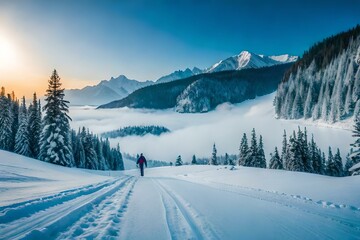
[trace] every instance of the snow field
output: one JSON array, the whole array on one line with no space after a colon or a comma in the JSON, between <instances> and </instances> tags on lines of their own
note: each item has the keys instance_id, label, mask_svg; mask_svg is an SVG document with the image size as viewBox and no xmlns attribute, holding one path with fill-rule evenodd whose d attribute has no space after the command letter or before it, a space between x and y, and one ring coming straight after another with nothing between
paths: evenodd
<instances>
[{"instance_id":1,"label":"snow field","mask_svg":"<svg viewBox=\"0 0 360 240\"><path fill-rule=\"evenodd\" d=\"M0 151L0 180L1 188L0 201L7 199L9 204L3 204L0 208L0 239L227 239L360 239L360 176L338 178L311 174L277 170L237 167L233 170L223 166L192 166L166 167L145 169L145 177L139 177L139 170L135 169L121 172L94 171L64 168L14 154ZM32 177L36 170L42 181ZM11 195L17 197L11 201ZM76 184L69 180L81 182ZM65 185L59 189L57 185Z\"/></svg>"}]
</instances>

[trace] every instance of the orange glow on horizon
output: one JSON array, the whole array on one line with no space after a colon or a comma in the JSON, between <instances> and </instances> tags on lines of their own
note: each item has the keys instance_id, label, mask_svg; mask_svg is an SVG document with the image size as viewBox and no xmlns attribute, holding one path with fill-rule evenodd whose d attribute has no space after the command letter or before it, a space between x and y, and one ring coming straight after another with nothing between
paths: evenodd
<instances>
[{"instance_id":1,"label":"orange glow on horizon","mask_svg":"<svg viewBox=\"0 0 360 240\"><path fill-rule=\"evenodd\" d=\"M51 73L51 70L48 76L44 76L28 79L30 78L25 77L25 80L22 78L10 81L2 81L2 77L0 77L0 87L5 87L6 93L14 92L16 97L19 99L23 96L27 99L31 99L35 91L38 97L43 97L46 91ZM86 81L75 79L66 78L61 76L59 72L63 88L68 89L80 89L86 86L96 85L99 82L90 81ZM65 98L66 100L66 95Z\"/></svg>"}]
</instances>

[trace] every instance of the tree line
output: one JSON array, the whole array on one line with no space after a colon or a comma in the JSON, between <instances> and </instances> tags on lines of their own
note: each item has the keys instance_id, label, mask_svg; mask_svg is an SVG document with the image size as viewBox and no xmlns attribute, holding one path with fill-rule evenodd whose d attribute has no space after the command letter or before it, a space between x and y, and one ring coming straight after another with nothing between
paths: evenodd
<instances>
[{"instance_id":1,"label":"tree line","mask_svg":"<svg viewBox=\"0 0 360 240\"><path fill-rule=\"evenodd\" d=\"M167 128L162 126L157 126L152 125L148 126L129 126L125 127L115 130L103 133L102 136L105 137L111 138L124 137L134 135L139 136L143 136L147 134L150 134L158 136L164 133L170 132L171 131Z\"/></svg>"},{"instance_id":2,"label":"tree line","mask_svg":"<svg viewBox=\"0 0 360 240\"><path fill-rule=\"evenodd\" d=\"M274 150L270 155L269 164L265 157L263 140L261 134L258 141L255 129L252 130L251 135L250 146L245 132L242 136L238 155L230 155L227 153L223 156L217 156L217 150L214 142L211 158L198 160L194 154L190 164L229 165L236 165L248 167L252 167L276 169L281 169L291 171L304 172L339 177L350 175L349 169L354 165L360 161L360 116L356 121L354 135L357 138L350 152L347 156L345 166L343 163L339 149L337 148L334 154L331 147L328 148L327 159L325 153L318 147L312 134L311 140L309 142L306 128L302 131L299 126L297 133L294 131L288 138L284 129L281 153L276 146ZM179 166L184 165L180 154L175 161L175 166Z\"/></svg>"},{"instance_id":3,"label":"tree line","mask_svg":"<svg viewBox=\"0 0 360 240\"><path fill-rule=\"evenodd\" d=\"M62 166L104 170L108 169L113 170L123 170L124 168L122 157L119 146L116 148L111 148L108 139L104 140L99 138L84 128L79 129L78 133L70 129L70 123L71 119L68 115L68 101L64 100L64 90L61 86L60 78L55 69L48 82L48 88L46 91L45 100L46 104L41 108L40 100L37 99L36 93L34 93L32 102L27 108L24 96L20 102L16 98L14 93L6 94L4 86L1 88L0 97L0 149L12 152ZM44 117L42 117L42 109L44 112Z\"/></svg>"}]
</instances>

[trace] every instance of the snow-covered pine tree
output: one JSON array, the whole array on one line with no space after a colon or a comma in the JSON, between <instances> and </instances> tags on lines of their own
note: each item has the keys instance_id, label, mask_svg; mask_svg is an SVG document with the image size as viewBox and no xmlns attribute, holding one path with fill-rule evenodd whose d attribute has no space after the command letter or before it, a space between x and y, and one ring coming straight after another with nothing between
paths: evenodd
<instances>
[{"instance_id":1,"label":"snow-covered pine tree","mask_svg":"<svg viewBox=\"0 0 360 240\"><path fill-rule=\"evenodd\" d=\"M102 170L107 170L108 168L107 164L102 151L102 144L99 138L95 136L94 135L94 139L95 151L97 155L99 168L97 169Z\"/></svg>"},{"instance_id":2,"label":"snow-covered pine tree","mask_svg":"<svg viewBox=\"0 0 360 240\"><path fill-rule=\"evenodd\" d=\"M11 135L10 146L9 150L14 152L16 139L16 134L18 130L19 126L19 111L20 107L19 100L15 99L15 95L13 91L11 95L8 95L8 99L10 99L11 107L12 122L11 125Z\"/></svg>"},{"instance_id":3,"label":"snow-covered pine tree","mask_svg":"<svg viewBox=\"0 0 360 240\"><path fill-rule=\"evenodd\" d=\"M239 149L240 153L239 152L239 157L238 164L241 166L249 166L249 150L247 137L245 132L242 137Z\"/></svg>"},{"instance_id":4,"label":"snow-covered pine tree","mask_svg":"<svg viewBox=\"0 0 360 240\"><path fill-rule=\"evenodd\" d=\"M312 168L314 173L319 174L323 174L323 168L321 160L321 152L322 151L318 150L316 143L315 144L313 134L310 142L309 145L309 152L308 156L310 159L309 163L310 161L312 164Z\"/></svg>"},{"instance_id":5,"label":"snow-covered pine tree","mask_svg":"<svg viewBox=\"0 0 360 240\"><path fill-rule=\"evenodd\" d=\"M327 175L327 166L328 168L326 158L325 155L325 154L323 151L321 157L322 164L324 168L323 171L323 175Z\"/></svg>"},{"instance_id":6,"label":"snow-covered pine tree","mask_svg":"<svg viewBox=\"0 0 360 240\"><path fill-rule=\"evenodd\" d=\"M271 160L270 158L269 168L272 169L283 169L283 165L279 155L277 147L275 147L275 149L274 154L271 154Z\"/></svg>"},{"instance_id":7,"label":"snow-covered pine tree","mask_svg":"<svg viewBox=\"0 0 360 240\"><path fill-rule=\"evenodd\" d=\"M355 142L350 146L354 149L350 155L353 165L354 165L360 162L360 114L357 114L354 121L355 122L354 126L353 135L351 135L355 138ZM359 88L360 90L360 87Z\"/></svg>"},{"instance_id":8,"label":"snow-covered pine tree","mask_svg":"<svg viewBox=\"0 0 360 240\"><path fill-rule=\"evenodd\" d=\"M194 155L193 154L191 164L194 165L198 164L197 163L196 156Z\"/></svg>"},{"instance_id":9,"label":"snow-covered pine tree","mask_svg":"<svg viewBox=\"0 0 360 240\"><path fill-rule=\"evenodd\" d=\"M44 107L45 115L43 121L43 127L41 136L40 159L44 161L64 166L74 166L74 161L71 147L70 130L69 120L72 120L68 115L68 101L64 100L64 89L61 87L60 78L56 70L54 70L48 82L48 88L46 91L45 99L46 103Z\"/></svg>"},{"instance_id":10,"label":"snow-covered pine tree","mask_svg":"<svg viewBox=\"0 0 360 240\"><path fill-rule=\"evenodd\" d=\"M283 167L283 169L287 169L288 158L287 155L287 147L288 147L286 131L284 130L282 145L281 159Z\"/></svg>"},{"instance_id":11,"label":"snow-covered pine tree","mask_svg":"<svg viewBox=\"0 0 360 240\"><path fill-rule=\"evenodd\" d=\"M338 174L337 167L334 160L334 157L332 153L331 147L329 147L328 158L327 163L326 174L329 176L337 176Z\"/></svg>"},{"instance_id":12,"label":"snow-covered pine tree","mask_svg":"<svg viewBox=\"0 0 360 240\"><path fill-rule=\"evenodd\" d=\"M293 135L294 136L290 136L289 143L289 145L287 149L288 159L287 170L294 171L303 172L304 170L303 162L301 156L300 145L298 141L297 142L297 137L294 130Z\"/></svg>"},{"instance_id":13,"label":"snow-covered pine tree","mask_svg":"<svg viewBox=\"0 0 360 240\"><path fill-rule=\"evenodd\" d=\"M0 97L0 149L7 150L11 150L11 146L12 130L13 117L11 109L11 103L10 98L6 97L5 88L3 87L1 88Z\"/></svg>"},{"instance_id":14,"label":"snow-covered pine tree","mask_svg":"<svg viewBox=\"0 0 360 240\"><path fill-rule=\"evenodd\" d=\"M306 98L304 108L304 117L305 119L313 117L312 116L312 114L314 106L314 99L313 101L314 95L314 91L315 93L314 86L314 82L312 78L310 81L310 82Z\"/></svg>"},{"instance_id":15,"label":"snow-covered pine tree","mask_svg":"<svg viewBox=\"0 0 360 240\"><path fill-rule=\"evenodd\" d=\"M304 171L307 172L312 173L313 171L313 166L312 159L309 155L309 151L307 137L307 131L305 127L304 132L301 131L300 127L298 127L298 141L300 149L302 161L303 161Z\"/></svg>"},{"instance_id":16,"label":"snow-covered pine tree","mask_svg":"<svg viewBox=\"0 0 360 240\"><path fill-rule=\"evenodd\" d=\"M217 155L217 151L215 143L214 142L213 147L212 156L210 161L210 165L218 165Z\"/></svg>"},{"instance_id":17,"label":"snow-covered pine tree","mask_svg":"<svg viewBox=\"0 0 360 240\"><path fill-rule=\"evenodd\" d=\"M257 163L255 167L264 168L266 168L266 160L264 151L263 146L262 134L261 136L260 134L258 149L258 158Z\"/></svg>"},{"instance_id":18,"label":"snow-covered pine tree","mask_svg":"<svg viewBox=\"0 0 360 240\"><path fill-rule=\"evenodd\" d=\"M319 174L324 175L325 175L326 169L326 163L325 154L320 150L322 149L318 148L318 153L317 155L320 160L321 164L320 170Z\"/></svg>"},{"instance_id":19,"label":"snow-covered pine tree","mask_svg":"<svg viewBox=\"0 0 360 240\"><path fill-rule=\"evenodd\" d=\"M31 155L32 157L37 158L39 157L40 149L40 145L41 129L42 125L41 120L42 122L41 109L40 100L37 100L37 96L35 92L33 95L33 99L32 103L29 107L28 114L28 119L29 139Z\"/></svg>"},{"instance_id":20,"label":"snow-covered pine tree","mask_svg":"<svg viewBox=\"0 0 360 240\"><path fill-rule=\"evenodd\" d=\"M353 151L353 149L351 148L349 153L348 153L346 157L346 161L344 169L344 176L349 176L351 175L349 171L349 170L354 164L353 160L350 156L352 155Z\"/></svg>"},{"instance_id":21,"label":"snow-covered pine tree","mask_svg":"<svg viewBox=\"0 0 360 240\"><path fill-rule=\"evenodd\" d=\"M26 109L25 97L23 97L20 109L19 118L19 126L18 130L16 134L15 143L15 147L14 152L25 156L31 156L30 146L29 139L28 124L27 107Z\"/></svg>"},{"instance_id":22,"label":"snow-covered pine tree","mask_svg":"<svg viewBox=\"0 0 360 240\"><path fill-rule=\"evenodd\" d=\"M246 166L250 166L253 167L257 165L258 159L258 148L256 135L255 128L253 128L251 136L251 145L249 151L249 164Z\"/></svg>"},{"instance_id":23,"label":"snow-covered pine tree","mask_svg":"<svg viewBox=\"0 0 360 240\"><path fill-rule=\"evenodd\" d=\"M341 156L339 148L337 148L337 151L335 155L334 156L334 161L336 168L337 175L335 176L342 177L344 175L343 172L343 165Z\"/></svg>"},{"instance_id":24,"label":"snow-covered pine tree","mask_svg":"<svg viewBox=\"0 0 360 240\"><path fill-rule=\"evenodd\" d=\"M120 149L120 146L118 142L116 149L113 149L114 156L115 162L115 168L112 170L124 170L124 166L123 159Z\"/></svg>"},{"instance_id":25,"label":"snow-covered pine tree","mask_svg":"<svg viewBox=\"0 0 360 240\"><path fill-rule=\"evenodd\" d=\"M176 160L175 165L175 166L179 166L183 165L183 164L182 160L181 155L179 155Z\"/></svg>"},{"instance_id":26,"label":"snow-covered pine tree","mask_svg":"<svg viewBox=\"0 0 360 240\"><path fill-rule=\"evenodd\" d=\"M109 138L106 138L103 143L102 146L102 150L104 158L106 162L106 164L108 167L108 169L112 169L112 164L110 160L110 153L111 149L109 140L107 139ZM138 158L137 156L136 161Z\"/></svg>"},{"instance_id":27,"label":"snow-covered pine tree","mask_svg":"<svg viewBox=\"0 0 360 240\"><path fill-rule=\"evenodd\" d=\"M95 152L93 144L92 137L88 130L85 129L85 127L83 127L81 133L81 141L84 149L85 157L85 168L90 169L98 169L98 164L96 152Z\"/></svg>"}]
</instances>

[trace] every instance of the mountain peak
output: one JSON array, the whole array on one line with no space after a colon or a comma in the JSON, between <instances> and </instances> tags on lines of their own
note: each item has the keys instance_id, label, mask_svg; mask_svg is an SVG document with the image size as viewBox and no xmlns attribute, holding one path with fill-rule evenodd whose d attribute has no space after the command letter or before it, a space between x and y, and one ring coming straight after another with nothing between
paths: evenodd
<instances>
[{"instance_id":1,"label":"mountain peak","mask_svg":"<svg viewBox=\"0 0 360 240\"><path fill-rule=\"evenodd\" d=\"M270 66L274 65L287 63L296 61L298 57L287 54L276 56L269 56L257 54L245 50L236 55L230 57L215 64L206 70L206 72L215 72L231 70L238 70L248 68L257 68Z\"/></svg>"}]
</instances>

